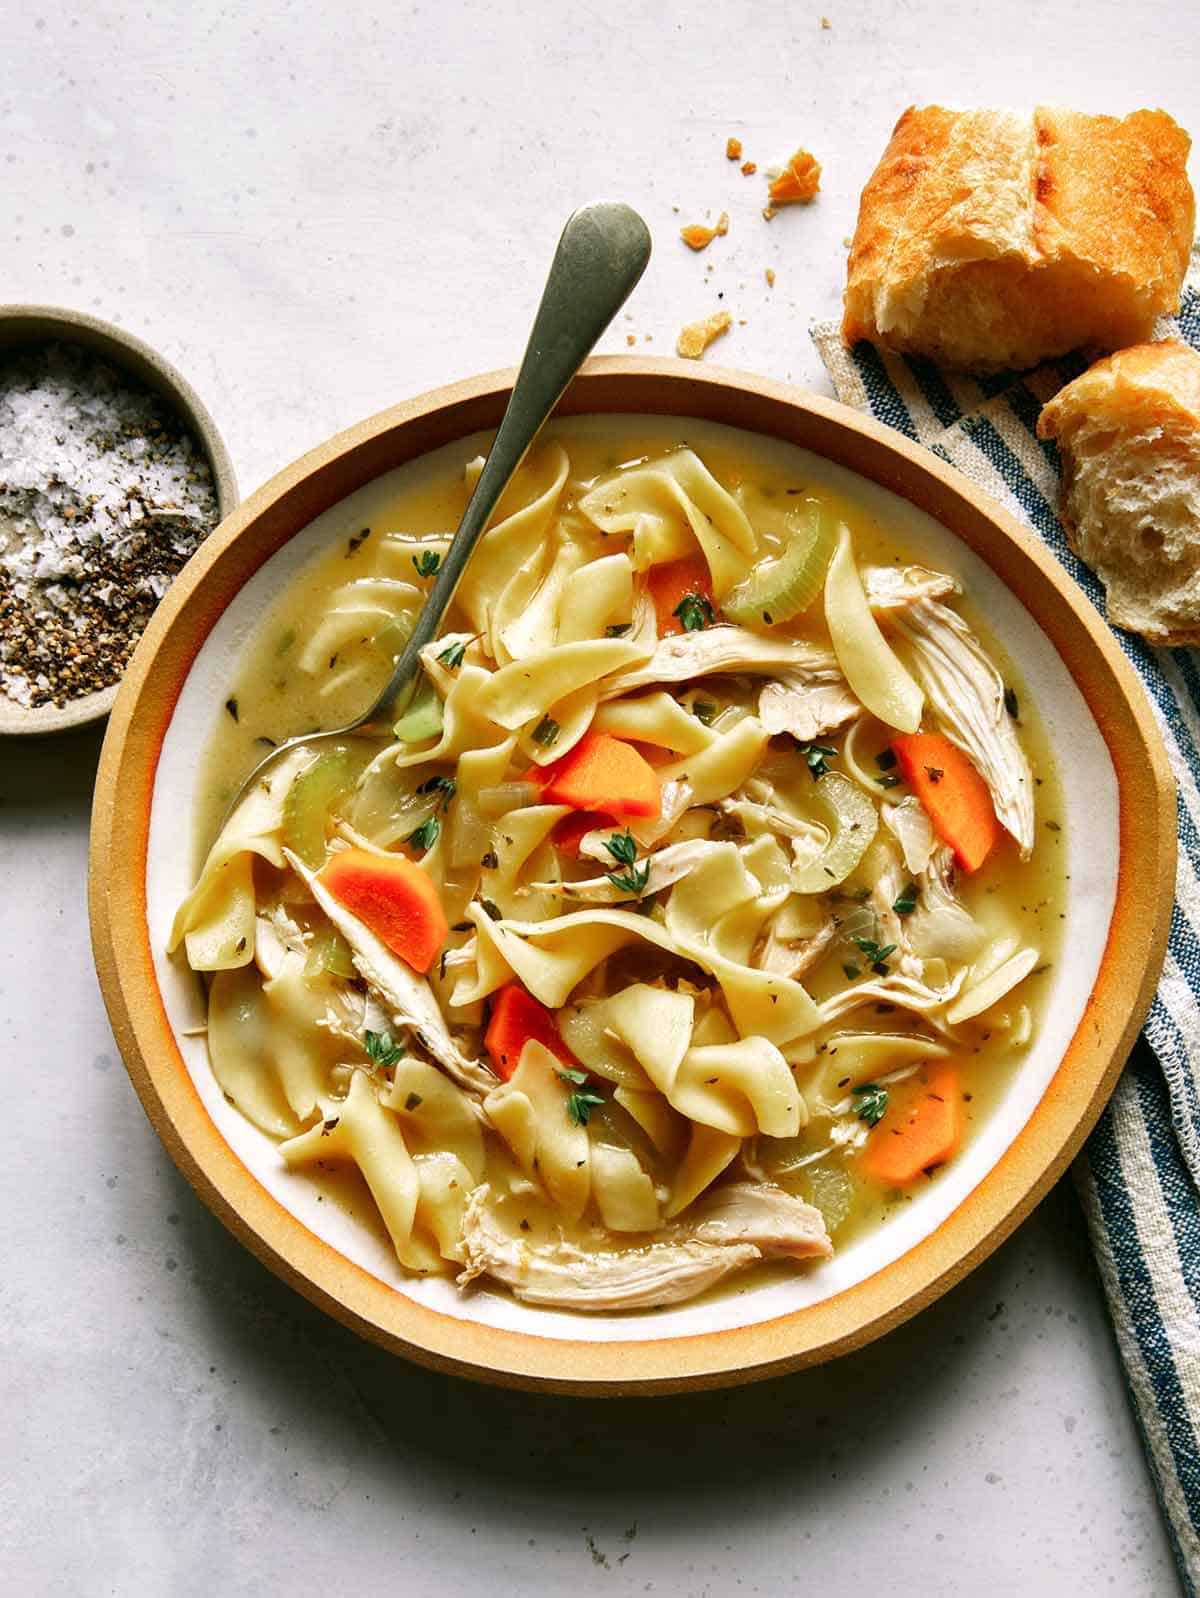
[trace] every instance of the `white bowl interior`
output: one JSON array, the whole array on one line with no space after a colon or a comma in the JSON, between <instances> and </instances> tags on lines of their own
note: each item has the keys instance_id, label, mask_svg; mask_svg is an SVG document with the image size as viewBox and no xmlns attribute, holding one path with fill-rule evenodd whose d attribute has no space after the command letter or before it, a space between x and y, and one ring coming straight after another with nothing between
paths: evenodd
<instances>
[{"instance_id":1,"label":"white bowl interior","mask_svg":"<svg viewBox=\"0 0 1200 1598\"><path fill-rule=\"evenodd\" d=\"M207 1111L235 1154L283 1207L340 1253L394 1289L448 1316L545 1337L604 1341L656 1339L729 1329L768 1320L829 1298L896 1260L933 1231L985 1177L1030 1118L1072 1037L1098 973L1114 904L1119 861L1117 781L1097 723L1051 642L1002 581L946 528L885 489L800 449L772 441L769 448L803 480L849 491L870 511L896 528L904 546L922 563L957 574L1020 670L1056 753L1062 787L1069 882L1061 947L1040 1033L989 1118L957 1159L908 1205L825 1264L756 1284L751 1276L733 1290L677 1307L637 1315L585 1316L524 1306L497 1292L457 1290L450 1278L407 1279L386 1244L330 1202L319 1202L312 1182L286 1168L271 1141L225 1100L210 1071L204 1039L184 1034L203 1020L200 984L184 962L163 952L174 911L191 886L194 850L179 818L193 815L202 757L233 674L234 659L288 584L350 526L366 525L377 486L368 485L300 531L258 571L231 603L200 650L184 685L162 747L153 793L146 886L149 926L158 982L184 1061ZM488 442L480 434L401 467L385 479L389 490L411 478L459 466ZM669 443L696 429L675 419L622 417L639 435ZM704 425L714 435L729 431Z\"/></svg>"}]
</instances>

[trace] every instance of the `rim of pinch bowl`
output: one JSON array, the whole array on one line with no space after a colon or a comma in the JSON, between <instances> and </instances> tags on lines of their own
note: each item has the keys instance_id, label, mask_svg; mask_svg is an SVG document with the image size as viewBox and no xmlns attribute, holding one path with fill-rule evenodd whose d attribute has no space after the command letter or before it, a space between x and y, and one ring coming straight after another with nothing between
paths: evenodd
<instances>
[{"instance_id":1,"label":"rim of pinch bowl","mask_svg":"<svg viewBox=\"0 0 1200 1598\"><path fill-rule=\"evenodd\" d=\"M428 1366L500 1384L588 1394L647 1393L733 1384L807 1366L861 1346L913 1315L965 1276L1027 1216L1074 1156L1109 1095L1148 1009L1163 960L1173 892L1176 841L1173 779L1141 685L1104 622L1050 553L1018 522L951 467L894 431L835 402L763 378L674 360L612 357L589 361L565 395L556 415L631 413L710 420L802 446L892 491L934 518L995 573L1053 647L1088 708L1115 775L1115 900L1094 982L1065 1051L1023 1125L965 1197L907 1250L845 1288L782 1314L680 1336L606 1330L602 1338L538 1333L539 1311L529 1309L529 1332L443 1312L405 1294L350 1259L285 1208L232 1149L202 1101L181 1054L156 973L147 919L147 864L156 771L178 696L200 649L234 595L294 533L369 481L417 456L498 424L514 374L483 374L416 397L349 428L286 468L227 517L176 578L135 651L113 709L99 767L92 824L89 891L94 957L114 1033L145 1111L184 1177L229 1230L277 1275L357 1333Z\"/></svg>"}]
</instances>

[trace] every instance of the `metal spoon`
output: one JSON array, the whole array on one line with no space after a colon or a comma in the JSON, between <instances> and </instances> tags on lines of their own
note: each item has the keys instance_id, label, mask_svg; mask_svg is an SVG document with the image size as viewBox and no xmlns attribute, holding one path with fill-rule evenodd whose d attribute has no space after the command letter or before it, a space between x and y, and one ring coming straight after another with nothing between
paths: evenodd
<instances>
[{"instance_id":1,"label":"metal spoon","mask_svg":"<svg viewBox=\"0 0 1200 1598\"><path fill-rule=\"evenodd\" d=\"M622 203L598 202L580 208L570 216L561 235L510 399L475 488L413 630L385 688L363 714L342 727L299 736L284 741L250 772L229 809L232 814L247 790L285 751L394 721L412 698L423 648L435 638L468 561L504 491L563 392L642 275L652 250L648 227L637 213Z\"/></svg>"}]
</instances>

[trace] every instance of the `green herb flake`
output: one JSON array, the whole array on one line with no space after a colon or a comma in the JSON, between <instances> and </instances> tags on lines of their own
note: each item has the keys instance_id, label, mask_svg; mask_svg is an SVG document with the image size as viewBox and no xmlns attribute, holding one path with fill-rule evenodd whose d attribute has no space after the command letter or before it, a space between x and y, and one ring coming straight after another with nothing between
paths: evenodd
<instances>
[{"instance_id":1,"label":"green herb flake","mask_svg":"<svg viewBox=\"0 0 1200 1598\"><path fill-rule=\"evenodd\" d=\"M482 868L493 870L498 869L499 864L498 856L494 850L489 849L481 858L480 864Z\"/></svg>"},{"instance_id":2,"label":"green herb flake","mask_svg":"<svg viewBox=\"0 0 1200 1598\"><path fill-rule=\"evenodd\" d=\"M604 1097L589 1090L579 1090L570 1094L566 1101L567 1116L574 1126L586 1126L589 1121L592 1109L605 1103Z\"/></svg>"},{"instance_id":3,"label":"green herb flake","mask_svg":"<svg viewBox=\"0 0 1200 1598\"><path fill-rule=\"evenodd\" d=\"M450 803L456 794L457 786L455 779L442 775L435 775L419 785L416 790L416 794L440 794L442 798L442 805L443 813L447 813Z\"/></svg>"},{"instance_id":4,"label":"green herb flake","mask_svg":"<svg viewBox=\"0 0 1200 1598\"><path fill-rule=\"evenodd\" d=\"M431 816L406 836L404 842L411 844L416 850L427 851L432 848L437 841L441 831L441 824L437 816Z\"/></svg>"},{"instance_id":5,"label":"green herb flake","mask_svg":"<svg viewBox=\"0 0 1200 1598\"><path fill-rule=\"evenodd\" d=\"M408 1094L405 1103L405 1109L410 1112L415 1111L423 1102L423 1097L414 1091Z\"/></svg>"},{"instance_id":6,"label":"green herb flake","mask_svg":"<svg viewBox=\"0 0 1200 1598\"><path fill-rule=\"evenodd\" d=\"M237 698L231 696L225 703L224 707L236 724L239 720L239 708Z\"/></svg>"},{"instance_id":7,"label":"green herb flake","mask_svg":"<svg viewBox=\"0 0 1200 1598\"><path fill-rule=\"evenodd\" d=\"M393 1065L405 1056L406 1052L405 1048L395 1043L390 1032L386 1031L378 1033L367 1029L364 1034L364 1044L367 1055L376 1064L387 1067Z\"/></svg>"},{"instance_id":8,"label":"green herb flake","mask_svg":"<svg viewBox=\"0 0 1200 1598\"><path fill-rule=\"evenodd\" d=\"M503 913L497 905L491 900L483 897L479 902L482 908L489 917L495 921L499 921L503 919Z\"/></svg>"},{"instance_id":9,"label":"green herb flake","mask_svg":"<svg viewBox=\"0 0 1200 1598\"><path fill-rule=\"evenodd\" d=\"M356 555L362 546L372 533L369 527L362 530L348 539L346 553L346 558L350 558Z\"/></svg>"},{"instance_id":10,"label":"green herb flake","mask_svg":"<svg viewBox=\"0 0 1200 1598\"><path fill-rule=\"evenodd\" d=\"M718 710L716 705L711 702L700 700L695 700L692 705L692 713L706 726L711 726Z\"/></svg>"},{"instance_id":11,"label":"green herb flake","mask_svg":"<svg viewBox=\"0 0 1200 1598\"><path fill-rule=\"evenodd\" d=\"M926 765L924 769L931 784L936 785L944 777L944 769L935 766Z\"/></svg>"},{"instance_id":12,"label":"green herb flake","mask_svg":"<svg viewBox=\"0 0 1200 1598\"><path fill-rule=\"evenodd\" d=\"M845 975L850 979L855 979L861 975L861 967L855 964L847 962L843 964L842 968Z\"/></svg>"},{"instance_id":13,"label":"green herb flake","mask_svg":"<svg viewBox=\"0 0 1200 1598\"><path fill-rule=\"evenodd\" d=\"M621 891L633 897L638 897L646 890L651 862L647 860L637 864L637 844L628 828L622 833L614 833L605 841L605 846L616 862L625 869L620 872L606 872L607 879Z\"/></svg>"},{"instance_id":14,"label":"green herb flake","mask_svg":"<svg viewBox=\"0 0 1200 1598\"><path fill-rule=\"evenodd\" d=\"M879 768L884 771L889 771L893 769L897 762L897 757L892 749L888 748L876 755L876 763Z\"/></svg>"},{"instance_id":15,"label":"green herb flake","mask_svg":"<svg viewBox=\"0 0 1200 1598\"><path fill-rule=\"evenodd\" d=\"M1019 703L1017 693L1010 687L1006 687L1003 694L1004 705L1007 713L1014 720L1019 718Z\"/></svg>"},{"instance_id":16,"label":"green herb flake","mask_svg":"<svg viewBox=\"0 0 1200 1598\"><path fill-rule=\"evenodd\" d=\"M588 1080L588 1074L585 1070L573 1068L563 1068L556 1073L562 1081L578 1086L586 1084Z\"/></svg>"},{"instance_id":17,"label":"green herb flake","mask_svg":"<svg viewBox=\"0 0 1200 1598\"><path fill-rule=\"evenodd\" d=\"M534 742L543 747L550 747L558 740L561 730L560 725L548 715L542 718L534 729L531 736Z\"/></svg>"},{"instance_id":18,"label":"green herb flake","mask_svg":"<svg viewBox=\"0 0 1200 1598\"><path fill-rule=\"evenodd\" d=\"M632 622L627 623L613 624L606 626L605 632L607 637L612 638L618 638L626 636L632 629Z\"/></svg>"},{"instance_id":19,"label":"green herb flake","mask_svg":"<svg viewBox=\"0 0 1200 1598\"><path fill-rule=\"evenodd\" d=\"M887 1110L889 1098L888 1089L873 1082L852 1088L852 1095L855 1101L855 1114L869 1126L875 1126L883 1117Z\"/></svg>"},{"instance_id":20,"label":"green herb flake","mask_svg":"<svg viewBox=\"0 0 1200 1598\"><path fill-rule=\"evenodd\" d=\"M893 774L886 774L878 779L880 786L887 788L892 788L900 784L901 778Z\"/></svg>"},{"instance_id":21,"label":"green herb flake","mask_svg":"<svg viewBox=\"0 0 1200 1598\"><path fill-rule=\"evenodd\" d=\"M893 903L892 908L895 913L900 916L906 916L912 913L916 908L919 896L919 887L911 881Z\"/></svg>"},{"instance_id":22,"label":"green herb flake","mask_svg":"<svg viewBox=\"0 0 1200 1598\"><path fill-rule=\"evenodd\" d=\"M435 551L423 551L419 557L415 554L410 558L419 577L431 577L437 574L441 564L441 555Z\"/></svg>"},{"instance_id":23,"label":"green herb flake","mask_svg":"<svg viewBox=\"0 0 1200 1598\"><path fill-rule=\"evenodd\" d=\"M684 630L688 632L703 630L714 623L715 619L712 603L703 595L696 593L684 594L672 613L679 620Z\"/></svg>"},{"instance_id":24,"label":"green herb flake","mask_svg":"<svg viewBox=\"0 0 1200 1598\"><path fill-rule=\"evenodd\" d=\"M836 749L813 743L798 745L799 752L803 757L814 780L818 780L829 772L829 768L827 763L828 759L837 755Z\"/></svg>"},{"instance_id":25,"label":"green herb flake","mask_svg":"<svg viewBox=\"0 0 1200 1598\"><path fill-rule=\"evenodd\" d=\"M448 669L457 669L463 664L468 642L459 640L451 644L436 656L437 660L446 665Z\"/></svg>"},{"instance_id":26,"label":"green herb flake","mask_svg":"<svg viewBox=\"0 0 1200 1598\"><path fill-rule=\"evenodd\" d=\"M886 961L895 951L897 945L891 944L881 946L874 940L855 935L849 940L859 948L869 963L873 972L884 977L889 971Z\"/></svg>"}]
</instances>

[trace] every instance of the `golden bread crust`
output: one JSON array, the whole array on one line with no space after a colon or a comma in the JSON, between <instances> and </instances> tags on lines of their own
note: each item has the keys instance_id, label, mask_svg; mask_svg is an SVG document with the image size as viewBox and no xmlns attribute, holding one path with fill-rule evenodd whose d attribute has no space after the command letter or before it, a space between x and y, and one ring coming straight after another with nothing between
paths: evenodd
<instances>
[{"instance_id":1,"label":"golden bread crust","mask_svg":"<svg viewBox=\"0 0 1200 1598\"><path fill-rule=\"evenodd\" d=\"M1040 106L1032 117L997 111L953 111L937 106L905 111L863 192L848 264L843 333L848 343L862 339L974 369L1029 365L1079 346L1110 348L1147 338L1157 315L1176 308L1194 228L1194 200L1185 167L1190 140L1165 112L1145 110L1119 120Z\"/></svg>"},{"instance_id":2,"label":"golden bread crust","mask_svg":"<svg viewBox=\"0 0 1200 1598\"><path fill-rule=\"evenodd\" d=\"M1103 422L1116 427L1135 425L1190 429L1200 437L1200 352L1176 339L1139 344L1097 361L1072 382L1064 386L1043 408L1037 424L1038 437L1067 441L1073 428L1082 421Z\"/></svg>"}]
</instances>

